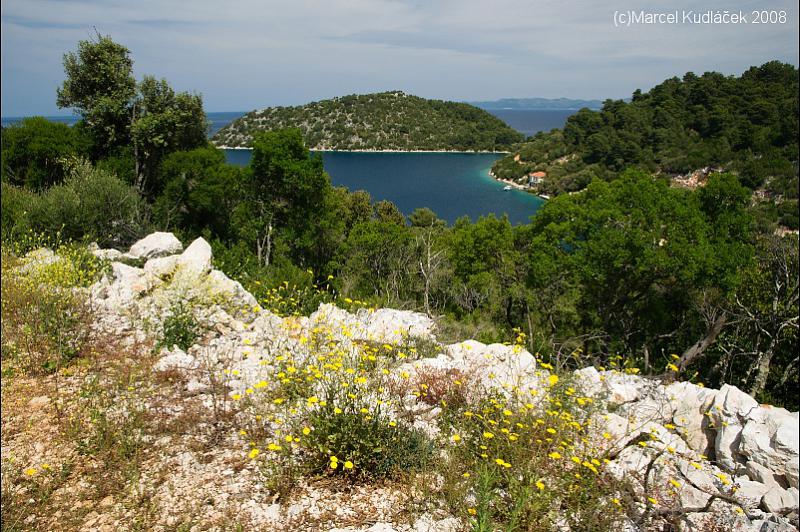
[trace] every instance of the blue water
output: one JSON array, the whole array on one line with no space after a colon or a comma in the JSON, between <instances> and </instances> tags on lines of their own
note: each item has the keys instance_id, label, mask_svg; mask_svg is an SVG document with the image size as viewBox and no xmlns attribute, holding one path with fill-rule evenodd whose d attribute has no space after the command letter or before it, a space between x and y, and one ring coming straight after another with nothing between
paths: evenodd
<instances>
[{"instance_id":1,"label":"blue water","mask_svg":"<svg viewBox=\"0 0 800 532\"><path fill-rule=\"evenodd\" d=\"M549 131L556 128L562 128L565 124L568 117L578 112L574 110L532 110L502 109L500 110L488 110L488 112L503 120L506 124L527 136L532 136L541 131Z\"/></svg>"},{"instance_id":2,"label":"blue water","mask_svg":"<svg viewBox=\"0 0 800 532\"><path fill-rule=\"evenodd\" d=\"M499 154L444 153L379 153L357 152L322 152L324 166L334 185L346 187L351 190L367 190L375 201L386 199L396 204L404 214L409 215L416 208L429 207L441 218L452 224L460 216L468 215L473 221L480 216L492 213L498 215L507 214L512 224L526 224L544 200L526 192L515 190L507 191L503 190L504 185L490 177L487 173ZM228 163L244 166L248 164L251 156L251 150L225 150Z\"/></svg>"}]
</instances>

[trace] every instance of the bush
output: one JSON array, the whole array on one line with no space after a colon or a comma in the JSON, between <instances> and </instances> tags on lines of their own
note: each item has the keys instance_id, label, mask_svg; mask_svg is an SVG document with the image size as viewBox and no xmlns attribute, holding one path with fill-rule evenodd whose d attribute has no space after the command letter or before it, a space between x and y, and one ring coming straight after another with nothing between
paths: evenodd
<instances>
[{"instance_id":1,"label":"bush","mask_svg":"<svg viewBox=\"0 0 800 532\"><path fill-rule=\"evenodd\" d=\"M453 412L446 412L442 419L449 422L449 427L443 427L451 442L443 468L445 479L443 493L456 515L470 515L477 530L559 530L565 528L583 530L616 530L625 515L617 499L622 485L604 471L605 454L590 444L585 431L591 411L591 400L577 396L574 390L565 384L550 386L546 400L522 396L508 398L490 391L471 405L454 405Z\"/></svg>"},{"instance_id":2,"label":"bush","mask_svg":"<svg viewBox=\"0 0 800 532\"><path fill-rule=\"evenodd\" d=\"M40 189L57 184L63 181L67 173L62 162L64 158L76 156L86 151L88 142L81 132L62 123L52 122L42 117L31 117L3 129L2 134L2 171L3 181L36 189Z\"/></svg>"},{"instance_id":3,"label":"bush","mask_svg":"<svg viewBox=\"0 0 800 532\"><path fill-rule=\"evenodd\" d=\"M308 419L308 424L312 427L304 442L309 450L306 459L311 471L316 473L337 472L375 479L390 477L400 473L424 468L433 455L433 444L427 436L420 431L392 421L378 408L344 396L333 402L329 401L327 406L314 410Z\"/></svg>"},{"instance_id":4,"label":"bush","mask_svg":"<svg viewBox=\"0 0 800 532\"><path fill-rule=\"evenodd\" d=\"M168 315L164 321L161 337L158 343L157 347L171 349L176 346L183 350L185 350L194 345L200 334L200 327L191 309L181 303L176 303L170 310Z\"/></svg>"},{"instance_id":5,"label":"bush","mask_svg":"<svg viewBox=\"0 0 800 532\"><path fill-rule=\"evenodd\" d=\"M113 174L93 168L87 161L76 160L70 163L70 173L63 183L31 197L27 215L16 210L15 214L8 215L17 217L15 224L49 234L61 233L64 238L72 240L92 239L102 246L123 246L131 243L144 232L145 220L145 205L134 188L126 185Z\"/></svg>"},{"instance_id":6,"label":"bush","mask_svg":"<svg viewBox=\"0 0 800 532\"><path fill-rule=\"evenodd\" d=\"M27 189L15 186L7 182L3 181L0 196L0 200L1 204L0 208L2 219L2 237L4 240L15 237L17 235L23 235L30 232L29 210L37 197L35 193Z\"/></svg>"}]
</instances>

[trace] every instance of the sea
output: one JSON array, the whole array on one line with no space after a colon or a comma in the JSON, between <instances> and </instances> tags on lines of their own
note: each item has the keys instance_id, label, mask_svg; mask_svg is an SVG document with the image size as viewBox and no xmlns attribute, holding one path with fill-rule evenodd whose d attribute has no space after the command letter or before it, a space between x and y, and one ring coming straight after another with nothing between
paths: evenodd
<instances>
[{"instance_id":1,"label":"sea","mask_svg":"<svg viewBox=\"0 0 800 532\"><path fill-rule=\"evenodd\" d=\"M473 220L489 214L506 215L512 224L526 224L543 202L541 198L521 190L504 190L504 185L489 176L489 169L502 154L467 153L329 152L321 152L325 169L335 186L344 186L351 190L367 190L375 201L385 199L394 202L406 216L416 208L427 207L449 223L465 215ZM570 115L576 112L571 110L531 110L501 109L488 111L527 136L563 126ZM241 112L206 113L210 123L209 136L245 113ZM228 163L244 166L249 164L251 150L225 150ZM73 115L46 118L71 125L78 120ZM21 117L2 117L2 127L21 121Z\"/></svg>"}]
</instances>

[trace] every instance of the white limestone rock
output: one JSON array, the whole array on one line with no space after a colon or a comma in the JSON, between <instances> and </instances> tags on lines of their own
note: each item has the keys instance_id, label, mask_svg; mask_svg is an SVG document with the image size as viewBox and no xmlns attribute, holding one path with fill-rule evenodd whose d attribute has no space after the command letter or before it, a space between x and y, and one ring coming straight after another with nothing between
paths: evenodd
<instances>
[{"instance_id":1,"label":"white limestone rock","mask_svg":"<svg viewBox=\"0 0 800 532\"><path fill-rule=\"evenodd\" d=\"M604 387L608 395L607 402L612 405L620 405L639 400L642 396L648 384L640 377L612 371L607 371L602 373L604 380Z\"/></svg>"},{"instance_id":2,"label":"white limestone rock","mask_svg":"<svg viewBox=\"0 0 800 532\"><path fill-rule=\"evenodd\" d=\"M769 488L775 486L780 486L780 479L773 471L757 462L753 461L748 461L745 465L745 471L748 477L751 479L764 484Z\"/></svg>"},{"instance_id":3,"label":"white limestone rock","mask_svg":"<svg viewBox=\"0 0 800 532\"><path fill-rule=\"evenodd\" d=\"M209 273L212 265L212 251L211 247L205 239L199 237L192 242L179 256L177 260L177 266L181 274L196 277Z\"/></svg>"},{"instance_id":4,"label":"white limestone rock","mask_svg":"<svg viewBox=\"0 0 800 532\"><path fill-rule=\"evenodd\" d=\"M629 446L622 450L616 458L608 464L607 470L616 480L622 480L631 475L642 475L645 471L652 458L650 454L639 446Z\"/></svg>"},{"instance_id":5,"label":"white limestone rock","mask_svg":"<svg viewBox=\"0 0 800 532\"><path fill-rule=\"evenodd\" d=\"M257 300L252 294L245 290L239 282L231 279L221 271L217 270L212 270L206 279L212 295L218 295L227 298L229 304L238 309L249 312L258 307Z\"/></svg>"},{"instance_id":6,"label":"white limestone rock","mask_svg":"<svg viewBox=\"0 0 800 532\"><path fill-rule=\"evenodd\" d=\"M594 415L591 426L593 429L593 436L597 446L602 449L608 452L611 457L617 456L628 444L633 438L629 420L613 412Z\"/></svg>"},{"instance_id":7,"label":"white limestone rock","mask_svg":"<svg viewBox=\"0 0 800 532\"><path fill-rule=\"evenodd\" d=\"M179 255L170 255L168 256L158 257L150 259L145 263L143 269L145 272L161 278L165 277L173 273L177 266Z\"/></svg>"},{"instance_id":8,"label":"white limestone rock","mask_svg":"<svg viewBox=\"0 0 800 532\"><path fill-rule=\"evenodd\" d=\"M157 371L165 371L174 369L183 370L190 370L198 368L198 361L192 356L188 354L175 345L171 350L163 349L161 358L157 361L153 367Z\"/></svg>"},{"instance_id":9,"label":"white limestone rock","mask_svg":"<svg viewBox=\"0 0 800 532\"><path fill-rule=\"evenodd\" d=\"M752 509L756 508L760 505L762 498L771 488L763 483L751 480L745 476L734 478L734 483L736 487L734 494L735 499L741 502L744 508Z\"/></svg>"},{"instance_id":10,"label":"white limestone rock","mask_svg":"<svg viewBox=\"0 0 800 532\"><path fill-rule=\"evenodd\" d=\"M753 519L750 525L749 532L796 532L798 529L785 519L779 516L771 514L764 514L763 518Z\"/></svg>"},{"instance_id":11,"label":"white limestone rock","mask_svg":"<svg viewBox=\"0 0 800 532\"><path fill-rule=\"evenodd\" d=\"M493 387L508 393L515 387L525 389L538 389L544 386L543 381L550 375L547 371L537 370L535 358L527 351L515 346L500 344L491 344L487 345L474 340L469 340L455 344L445 346L445 353L455 362L455 366L464 372L473 374L484 387Z\"/></svg>"},{"instance_id":12,"label":"white limestone rock","mask_svg":"<svg viewBox=\"0 0 800 532\"><path fill-rule=\"evenodd\" d=\"M104 304L108 311L120 311L129 306L142 295L160 284L160 279L147 274L143 269L134 267L118 262L111 262L112 269L110 278L105 278L99 283L93 286L91 290L93 297L98 300L103 300Z\"/></svg>"},{"instance_id":13,"label":"white limestone rock","mask_svg":"<svg viewBox=\"0 0 800 532\"><path fill-rule=\"evenodd\" d=\"M792 413L782 408L768 407L760 407L751 413L741 433L738 452L748 460L762 465L779 477L783 477L789 486L797 488L798 468L798 435L800 431L798 424L798 413Z\"/></svg>"},{"instance_id":14,"label":"white limestone rock","mask_svg":"<svg viewBox=\"0 0 800 532\"><path fill-rule=\"evenodd\" d=\"M599 396L603 389L602 379L597 369L593 366L588 366L588 367L577 370L573 372L578 389L586 396L595 397Z\"/></svg>"},{"instance_id":15,"label":"white limestone rock","mask_svg":"<svg viewBox=\"0 0 800 532\"><path fill-rule=\"evenodd\" d=\"M148 259L178 253L184 248L181 243L172 233L164 232L156 232L147 236L133 244L127 254L130 257L140 259Z\"/></svg>"},{"instance_id":16,"label":"white limestone rock","mask_svg":"<svg viewBox=\"0 0 800 532\"><path fill-rule=\"evenodd\" d=\"M378 341L401 342L408 337L419 338L434 340L435 321L423 313L390 309L379 309L373 312L361 310L356 314L365 324L368 337L372 337Z\"/></svg>"},{"instance_id":17,"label":"white limestone rock","mask_svg":"<svg viewBox=\"0 0 800 532\"><path fill-rule=\"evenodd\" d=\"M323 303L309 318L309 327L313 328L321 324L328 326L336 333L341 335L343 330L347 330L347 335L354 339L390 343L401 343L409 337L435 341L435 322L425 314L416 312L390 309L381 309L373 311L362 309L353 314L332 304Z\"/></svg>"},{"instance_id":18,"label":"white limestone rock","mask_svg":"<svg viewBox=\"0 0 800 532\"><path fill-rule=\"evenodd\" d=\"M692 450L708 455L714 447L715 431L709 427L709 419L706 414L716 398L718 391L698 386L688 382L679 382L668 385L664 390L670 401L672 408L672 422Z\"/></svg>"},{"instance_id":19,"label":"white limestone rock","mask_svg":"<svg viewBox=\"0 0 800 532\"><path fill-rule=\"evenodd\" d=\"M736 473L743 469L743 465L747 460L739 451L739 447L743 426L759 407L758 403L752 397L735 387L725 384L716 396L710 412L716 429L715 448L717 461L728 471Z\"/></svg>"},{"instance_id":20,"label":"white limestone rock","mask_svg":"<svg viewBox=\"0 0 800 532\"><path fill-rule=\"evenodd\" d=\"M794 456L788 460L785 464L784 474L790 487L798 488L798 456Z\"/></svg>"},{"instance_id":21,"label":"white limestone rock","mask_svg":"<svg viewBox=\"0 0 800 532\"><path fill-rule=\"evenodd\" d=\"M797 495L798 491L794 487L794 492L778 487L772 487L763 496L761 503L762 508L768 512L778 514L784 514L797 509L798 505Z\"/></svg>"},{"instance_id":22,"label":"white limestone rock","mask_svg":"<svg viewBox=\"0 0 800 532\"><path fill-rule=\"evenodd\" d=\"M94 256L100 259L112 261L119 260L123 254L119 250L113 249L95 249L90 251Z\"/></svg>"}]
</instances>

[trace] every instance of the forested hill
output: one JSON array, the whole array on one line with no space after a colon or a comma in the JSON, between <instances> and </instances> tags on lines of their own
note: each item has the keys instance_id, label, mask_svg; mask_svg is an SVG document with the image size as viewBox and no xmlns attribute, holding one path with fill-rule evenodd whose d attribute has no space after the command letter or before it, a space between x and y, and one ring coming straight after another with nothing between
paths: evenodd
<instances>
[{"instance_id":1,"label":"forested hill","mask_svg":"<svg viewBox=\"0 0 800 532\"><path fill-rule=\"evenodd\" d=\"M344 96L293 107L273 107L249 113L220 130L211 140L219 147L250 147L255 132L291 127L300 128L306 144L313 149L352 150L404 150L415 151L438 150L479 151L504 151L523 139L522 135L491 114L468 104L426 99L396 91L372 94Z\"/></svg>"},{"instance_id":2,"label":"forested hill","mask_svg":"<svg viewBox=\"0 0 800 532\"><path fill-rule=\"evenodd\" d=\"M776 215L787 225L797 228L798 94L798 69L794 66L774 61L751 68L738 77L712 72L698 76L692 73L666 80L647 92L635 91L630 101L607 100L600 111L585 109L570 117L563 129L539 134L521 145L509 156L498 161L493 169L497 177L509 179L521 178L532 172L543 171L548 174L539 187L541 193L555 194L583 189L593 177L611 179L628 166L638 166L653 172L679 177L709 167L735 172L743 184L776 202Z\"/></svg>"}]
</instances>

